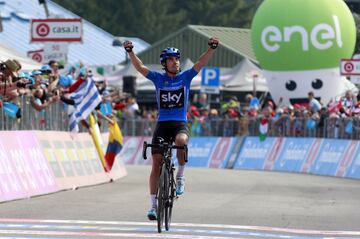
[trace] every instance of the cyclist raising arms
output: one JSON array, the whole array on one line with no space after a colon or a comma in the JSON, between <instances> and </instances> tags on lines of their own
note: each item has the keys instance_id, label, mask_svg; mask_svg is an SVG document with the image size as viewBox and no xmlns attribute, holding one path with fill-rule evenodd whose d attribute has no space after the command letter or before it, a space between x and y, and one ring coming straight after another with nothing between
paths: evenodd
<instances>
[{"instance_id":1,"label":"cyclist raising arms","mask_svg":"<svg viewBox=\"0 0 360 239\"><path fill-rule=\"evenodd\" d=\"M192 79L196 76L201 69L210 59L219 43L218 38L210 38L208 42L209 47L199 58L192 68L180 73L180 51L173 47L165 48L160 55L160 62L166 72L163 74L149 70L142 62L132 50L134 45L129 41L124 42L123 46L128 53L132 63L138 72L153 82L155 86L158 109L158 118L157 123L152 140L152 144L158 144L157 138L160 137L169 143L170 139L175 139L175 145L180 146L188 144L189 136L189 130L187 126L187 120L186 116L189 92ZM151 201L151 207L147 215L150 220L156 220L157 216L156 214L157 202L156 198L157 186L157 182L160 172L160 164L162 159L162 155L157 149L152 148L152 167L149 182ZM185 180L184 176L185 160L184 150L177 150L178 168L176 178L177 185L176 190L177 195L182 195L184 192Z\"/></svg>"}]
</instances>

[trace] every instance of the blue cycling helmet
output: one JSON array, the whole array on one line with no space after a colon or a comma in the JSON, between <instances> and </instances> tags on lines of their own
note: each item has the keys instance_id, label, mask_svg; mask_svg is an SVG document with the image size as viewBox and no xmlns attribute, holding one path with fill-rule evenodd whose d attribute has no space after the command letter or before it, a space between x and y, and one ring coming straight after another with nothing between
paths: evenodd
<instances>
[{"instance_id":1,"label":"blue cycling helmet","mask_svg":"<svg viewBox=\"0 0 360 239\"><path fill-rule=\"evenodd\" d=\"M176 48L172 47L168 47L166 48L161 52L160 57L160 63L162 63L166 61L166 59L172 56L177 57L175 58L180 58L180 51Z\"/></svg>"}]
</instances>

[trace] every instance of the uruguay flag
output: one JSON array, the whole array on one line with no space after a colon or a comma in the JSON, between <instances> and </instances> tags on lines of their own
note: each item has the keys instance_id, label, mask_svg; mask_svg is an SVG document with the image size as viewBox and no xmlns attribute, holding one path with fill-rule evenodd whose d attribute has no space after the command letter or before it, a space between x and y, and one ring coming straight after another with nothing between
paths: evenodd
<instances>
[{"instance_id":1,"label":"uruguay flag","mask_svg":"<svg viewBox=\"0 0 360 239\"><path fill-rule=\"evenodd\" d=\"M80 86L70 97L75 103L73 107L69 107L68 116L69 114L69 126L72 133L79 132L78 123L81 119L86 119L89 115L102 100L93 80L91 78L87 78L87 80L83 83Z\"/></svg>"},{"instance_id":2,"label":"uruguay flag","mask_svg":"<svg viewBox=\"0 0 360 239\"><path fill-rule=\"evenodd\" d=\"M110 172L114 163L116 155L121 151L123 143L123 137L119 127L114 118L114 124L109 124L108 129L109 127L109 141L105 156L106 165L105 170L106 172Z\"/></svg>"}]
</instances>

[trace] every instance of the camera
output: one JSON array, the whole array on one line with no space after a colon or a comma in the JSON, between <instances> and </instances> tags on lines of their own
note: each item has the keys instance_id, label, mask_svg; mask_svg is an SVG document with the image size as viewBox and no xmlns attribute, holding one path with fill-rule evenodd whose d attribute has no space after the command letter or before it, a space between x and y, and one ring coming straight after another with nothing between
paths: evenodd
<instances>
[{"instance_id":1,"label":"camera","mask_svg":"<svg viewBox=\"0 0 360 239\"><path fill-rule=\"evenodd\" d=\"M7 68L6 64L2 63L0 63L0 71L5 71Z\"/></svg>"},{"instance_id":2,"label":"camera","mask_svg":"<svg viewBox=\"0 0 360 239\"><path fill-rule=\"evenodd\" d=\"M55 89L51 92L56 96L59 96L60 94L59 89Z\"/></svg>"},{"instance_id":3,"label":"camera","mask_svg":"<svg viewBox=\"0 0 360 239\"><path fill-rule=\"evenodd\" d=\"M52 71L50 70L41 70L42 74L47 75L52 73Z\"/></svg>"}]
</instances>

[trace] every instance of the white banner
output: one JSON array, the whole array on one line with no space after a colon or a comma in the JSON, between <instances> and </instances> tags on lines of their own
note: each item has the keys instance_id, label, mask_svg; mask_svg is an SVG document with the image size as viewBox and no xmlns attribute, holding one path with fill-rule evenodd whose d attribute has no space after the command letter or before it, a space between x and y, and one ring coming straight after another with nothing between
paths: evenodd
<instances>
[{"instance_id":1,"label":"white banner","mask_svg":"<svg viewBox=\"0 0 360 239\"><path fill-rule=\"evenodd\" d=\"M54 42L82 42L82 35L83 31L82 26L82 19L53 19L33 19L31 22L31 28L30 32L31 36L31 42L49 42L47 41Z\"/></svg>"},{"instance_id":2,"label":"white banner","mask_svg":"<svg viewBox=\"0 0 360 239\"><path fill-rule=\"evenodd\" d=\"M50 60L54 60L59 62L66 63L67 61L68 47L68 43L66 42L45 42L44 45L44 63L46 63L50 61Z\"/></svg>"}]
</instances>

